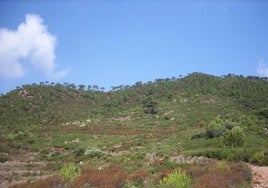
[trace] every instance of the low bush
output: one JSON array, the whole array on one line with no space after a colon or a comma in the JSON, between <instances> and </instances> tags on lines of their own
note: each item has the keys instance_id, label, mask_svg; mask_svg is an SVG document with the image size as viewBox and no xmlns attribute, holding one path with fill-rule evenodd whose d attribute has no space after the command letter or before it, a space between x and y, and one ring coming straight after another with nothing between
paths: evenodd
<instances>
[{"instance_id":1,"label":"low bush","mask_svg":"<svg viewBox=\"0 0 268 188\"><path fill-rule=\"evenodd\" d=\"M34 152L39 152L41 148L40 145L35 143L36 144L33 144L30 148L31 151Z\"/></svg>"},{"instance_id":2,"label":"low bush","mask_svg":"<svg viewBox=\"0 0 268 188\"><path fill-rule=\"evenodd\" d=\"M234 173L232 174L235 174L240 175L243 179L249 183L250 183L252 179L252 175L251 170L245 163L239 162L231 162L233 163L229 163L230 170Z\"/></svg>"},{"instance_id":3,"label":"low bush","mask_svg":"<svg viewBox=\"0 0 268 188\"><path fill-rule=\"evenodd\" d=\"M77 156L81 156L85 155L93 158L97 157L95 158L100 158L105 154L98 148L97 148L90 146L86 146L88 147L81 147L77 148L74 152Z\"/></svg>"},{"instance_id":4,"label":"low bush","mask_svg":"<svg viewBox=\"0 0 268 188\"><path fill-rule=\"evenodd\" d=\"M123 187L126 182L127 178L127 174L125 172L120 166L116 165L111 165L109 168L100 170L95 169L91 169L85 168L87 169L82 169L82 174L74 179L72 183L74 187L85 187L86 185L92 187L103 187L108 188Z\"/></svg>"},{"instance_id":5,"label":"low bush","mask_svg":"<svg viewBox=\"0 0 268 188\"><path fill-rule=\"evenodd\" d=\"M211 121L207 128L206 132L206 136L209 138L219 137L220 136L224 133L225 129L224 124L223 126L224 121L223 120L219 118L215 118L213 121Z\"/></svg>"},{"instance_id":6,"label":"low bush","mask_svg":"<svg viewBox=\"0 0 268 188\"><path fill-rule=\"evenodd\" d=\"M218 188L225 188L242 187L249 188L251 187L248 175L250 175L250 171L244 170L244 168L241 168L240 174L239 171L240 169L238 165L237 167L228 165L226 162L218 162L213 168L213 166L208 168L206 172L202 175L193 179L193 187L196 188L205 188L209 187ZM230 169L228 170L223 170L225 169Z\"/></svg>"},{"instance_id":7,"label":"low bush","mask_svg":"<svg viewBox=\"0 0 268 188\"><path fill-rule=\"evenodd\" d=\"M36 139L34 135L30 134L28 138L28 143L32 144L36 143Z\"/></svg>"},{"instance_id":8,"label":"low bush","mask_svg":"<svg viewBox=\"0 0 268 188\"><path fill-rule=\"evenodd\" d=\"M10 133L9 133L6 138L8 141L13 141L15 138L14 134Z\"/></svg>"},{"instance_id":9,"label":"low bush","mask_svg":"<svg viewBox=\"0 0 268 188\"><path fill-rule=\"evenodd\" d=\"M62 168L60 170L60 176L66 180L69 181L76 177L77 176L81 175L80 174L80 169L76 167L74 163L66 163L68 164L64 164Z\"/></svg>"},{"instance_id":10,"label":"low bush","mask_svg":"<svg viewBox=\"0 0 268 188\"><path fill-rule=\"evenodd\" d=\"M141 160L145 158L146 154L145 152L137 152L135 153L131 156L132 160Z\"/></svg>"},{"instance_id":11,"label":"low bush","mask_svg":"<svg viewBox=\"0 0 268 188\"><path fill-rule=\"evenodd\" d=\"M100 158L104 155L102 151L100 149L96 148L89 147L85 150L84 154L89 156L93 158L96 158L94 157L99 158Z\"/></svg>"},{"instance_id":12,"label":"low bush","mask_svg":"<svg viewBox=\"0 0 268 188\"><path fill-rule=\"evenodd\" d=\"M242 161L249 162L251 158L252 154L251 155L252 151L244 148L229 148L225 147L227 148L209 148L204 150L200 150L192 152L186 153L186 155L193 156L204 156L210 158L214 158L222 160L233 161Z\"/></svg>"},{"instance_id":13,"label":"low bush","mask_svg":"<svg viewBox=\"0 0 268 188\"><path fill-rule=\"evenodd\" d=\"M225 171L229 171L230 170L229 166L226 161L221 161L217 163L216 166L217 169L224 172Z\"/></svg>"},{"instance_id":14,"label":"low bush","mask_svg":"<svg viewBox=\"0 0 268 188\"><path fill-rule=\"evenodd\" d=\"M185 188L190 187L191 183L191 178L184 172L180 171L176 171L176 172L170 174L166 177L163 178L160 182L160 187L167 188L165 187L174 188Z\"/></svg>"},{"instance_id":15,"label":"low bush","mask_svg":"<svg viewBox=\"0 0 268 188\"><path fill-rule=\"evenodd\" d=\"M252 162L257 163L261 161L263 159L264 159L265 156L263 151L259 152L254 153L253 157L252 155Z\"/></svg>"},{"instance_id":16,"label":"low bush","mask_svg":"<svg viewBox=\"0 0 268 188\"><path fill-rule=\"evenodd\" d=\"M0 163L3 163L10 160L8 156L0 156Z\"/></svg>"},{"instance_id":17,"label":"low bush","mask_svg":"<svg viewBox=\"0 0 268 188\"><path fill-rule=\"evenodd\" d=\"M14 139L17 140L21 140L26 138L30 136L32 134L30 133L26 130L24 131L19 131L18 133L14 134Z\"/></svg>"},{"instance_id":18,"label":"low bush","mask_svg":"<svg viewBox=\"0 0 268 188\"><path fill-rule=\"evenodd\" d=\"M268 150L264 152L264 151L254 153L252 157L252 162L258 164L258 165L267 166L268 164Z\"/></svg>"},{"instance_id":19,"label":"low bush","mask_svg":"<svg viewBox=\"0 0 268 188\"><path fill-rule=\"evenodd\" d=\"M77 155L75 156L80 156L84 155L85 151L85 148L83 147L79 147L73 152Z\"/></svg>"},{"instance_id":20,"label":"low bush","mask_svg":"<svg viewBox=\"0 0 268 188\"><path fill-rule=\"evenodd\" d=\"M143 183L148 176L149 174L147 170L141 169L136 170L133 174L130 175L128 179L134 182L135 184L133 185L137 185L136 184L140 186L143 186Z\"/></svg>"},{"instance_id":21,"label":"low bush","mask_svg":"<svg viewBox=\"0 0 268 188\"><path fill-rule=\"evenodd\" d=\"M206 172L207 174L207 168L202 167L199 165L195 165L193 166L190 168L189 168L187 172L188 172L193 179L203 176Z\"/></svg>"}]
</instances>

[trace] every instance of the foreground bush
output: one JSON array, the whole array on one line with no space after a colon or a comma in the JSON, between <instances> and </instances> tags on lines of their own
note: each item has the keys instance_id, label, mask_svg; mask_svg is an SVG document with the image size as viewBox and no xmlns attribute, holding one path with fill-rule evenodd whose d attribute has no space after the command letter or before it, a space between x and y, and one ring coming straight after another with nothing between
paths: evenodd
<instances>
[{"instance_id":1,"label":"foreground bush","mask_svg":"<svg viewBox=\"0 0 268 188\"><path fill-rule=\"evenodd\" d=\"M177 171L175 172L170 174L166 177L161 180L160 183L160 187L165 188L186 188L190 186L191 182L191 178L184 172L177 172Z\"/></svg>"}]
</instances>

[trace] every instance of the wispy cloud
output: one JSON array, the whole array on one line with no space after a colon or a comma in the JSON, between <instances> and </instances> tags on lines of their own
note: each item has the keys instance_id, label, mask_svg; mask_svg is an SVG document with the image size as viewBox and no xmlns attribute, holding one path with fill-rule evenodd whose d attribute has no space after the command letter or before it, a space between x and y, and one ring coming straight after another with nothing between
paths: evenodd
<instances>
[{"instance_id":1,"label":"wispy cloud","mask_svg":"<svg viewBox=\"0 0 268 188\"><path fill-rule=\"evenodd\" d=\"M262 59L259 61L259 65L257 69L257 73L261 76L266 77L268 77L268 67L265 63L264 59Z\"/></svg>"},{"instance_id":2,"label":"wispy cloud","mask_svg":"<svg viewBox=\"0 0 268 188\"><path fill-rule=\"evenodd\" d=\"M4 28L0 28L0 69L0 78L16 78L25 76L31 67L37 70L42 72L50 78L57 78L67 76L68 70L56 71L55 57L56 59L55 53L56 37L49 33L40 16L35 14L27 14L25 21L19 25L15 31Z\"/></svg>"}]
</instances>

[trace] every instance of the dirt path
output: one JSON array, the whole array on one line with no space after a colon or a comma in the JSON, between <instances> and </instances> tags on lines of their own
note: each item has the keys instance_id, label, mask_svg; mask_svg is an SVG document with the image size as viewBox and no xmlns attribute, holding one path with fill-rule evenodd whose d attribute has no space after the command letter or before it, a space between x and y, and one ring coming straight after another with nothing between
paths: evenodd
<instances>
[{"instance_id":1,"label":"dirt path","mask_svg":"<svg viewBox=\"0 0 268 188\"><path fill-rule=\"evenodd\" d=\"M250 169L251 167L253 179L252 184L253 188L268 188L268 166L259 166L249 165Z\"/></svg>"}]
</instances>

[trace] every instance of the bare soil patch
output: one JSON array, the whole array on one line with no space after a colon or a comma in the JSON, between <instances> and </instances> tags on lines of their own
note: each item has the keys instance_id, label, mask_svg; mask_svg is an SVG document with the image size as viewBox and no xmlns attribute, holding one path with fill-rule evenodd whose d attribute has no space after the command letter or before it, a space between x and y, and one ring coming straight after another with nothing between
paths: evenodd
<instances>
[{"instance_id":1,"label":"bare soil patch","mask_svg":"<svg viewBox=\"0 0 268 188\"><path fill-rule=\"evenodd\" d=\"M252 175L253 179L252 184L253 188L268 188L268 166L255 166L250 164L249 167L250 167L252 171Z\"/></svg>"}]
</instances>

